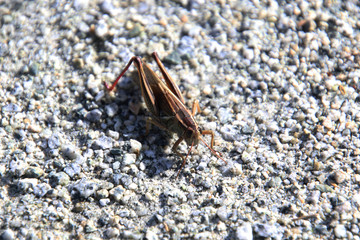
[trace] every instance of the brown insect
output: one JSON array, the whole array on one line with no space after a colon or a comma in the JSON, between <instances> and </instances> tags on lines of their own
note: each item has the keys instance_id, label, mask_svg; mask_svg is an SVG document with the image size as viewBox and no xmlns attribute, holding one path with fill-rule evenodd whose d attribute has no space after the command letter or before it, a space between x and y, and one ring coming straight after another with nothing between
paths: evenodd
<instances>
[{"instance_id":1,"label":"brown insect","mask_svg":"<svg viewBox=\"0 0 360 240\"><path fill-rule=\"evenodd\" d=\"M139 76L142 95L148 108L152 115L153 116L146 121L146 133L148 133L151 124L168 131L176 133L179 137L172 148L175 153L183 159L182 164L176 177L178 177L186 162L187 157L191 151L193 146L197 146L200 140L210 149L213 154L227 163L213 148L214 142L214 132L210 130L201 130L194 118L196 111L200 112L199 102L195 100L193 103L191 112L186 106L180 90L163 65L155 51L152 56L155 60L160 70L165 81L165 83L154 73L146 63L142 63L141 59L137 56L133 56L113 84L109 87L105 82L105 86L109 91L113 90L120 79L125 73L133 62L137 68ZM177 149L179 145L184 139L188 146L191 146L185 158ZM200 135L211 135L211 145L209 146Z\"/></svg>"}]
</instances>

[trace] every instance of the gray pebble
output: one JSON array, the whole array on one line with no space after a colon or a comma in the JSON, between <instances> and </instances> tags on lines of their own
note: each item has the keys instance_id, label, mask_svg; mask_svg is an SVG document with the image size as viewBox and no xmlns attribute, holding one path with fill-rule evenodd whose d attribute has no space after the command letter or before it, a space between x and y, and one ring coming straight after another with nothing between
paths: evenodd
<instances>
[{"instance_id":1,"label":"gray pebble","mask_svg":"<svg viewBox=\"0 0 360 240\"><path fill-rule=\"evenodd\" d=\"M37 76L39 72L39 64L37 63L32 63L29 67L29 74L34 75L32 76Z\"/></svg>"},{"instance_id":2,"label":"gray pebble","mask_svg":"<svg viewBox=\"0 0 360 240\"><path fill-rule=\"evenodd\" d=\"M90 31L90 27L89 26L86 22L82 21L80 21L77 26L77 29L81 32L86 34L87 33ZM78 58L73 61L76 61L75 65L80 68L82 67L84 63L83 59L79 58Z\"/></svg>"},{"instance_id":3,"label":"gray pebble","mask_svg":"<svg viewBox=\"0 0 360 240\"><path fill-rule=\"evenodd\" d=\"M139 141L132 139L130 139L131 152L138 154L139 154L140 151L142 147L142 145Z\"/></svg>"},{"instance_id":4,"label":"gray pebble","mask_svg":"<svg viewBox=\"0 0 360 240\"><path fill-rule=\"evenodd\" d=\"M110 16L114 16L116 11L115 12L115 8L111 1L107 0L103 1L100 5L100 8L102 12L109 14Z\"/></svg>"},{"instance_id":5,"label":"gray pebble","mask_svg":"<svg viewBox=\"0 0 360 240\"><path fill-rule=\"evenodd\" d=\"M257 236L265 238L276 238L281 239L283 234L283 230L281 226L278 224L277 223L273 224L266 224L258 223L254 225L254 232L255 232Z\"/></svg>"},{"instance_id":6,"label":"gray pebble","mask_svg":"<svg viewBox=\"0 0 360 240\"><path fill-rule=\"evenodd\" d=\"M139 240L143 238L143 235L141 233L135 232L129 230L125 230L122 235L123 239L128 239Z\"/></svg>"},{"instance_id":7,"label":"gray pebble","mask_svg":"<svg viewBox=\"0 0 360 240\"><path fill-rule=\"evenodd\" d=\"M84 229L85 233L91 233L97 231L97 229L93 221L91 220L89 220L86 224Z\"/></svg>"},{"instance_id":8,"label":"gray pebble","mask_svg":"<svg viewBox=\"0 0 360 240\"><path fill-rule=\"evenodd\" d=\"M22 109L18 104L10 103L2 107L2 112L21 112L22 110Z\"/></svg>"},{"instance_id":9,"label":"gray pebble","mask_svg":"<svg viewBox=\"0 0 360 240\"><path fill-rule=\"evenodd\" d=\"M76 158L80 157L80 154L76 151L75 147L69 144L62 146L62 149L61 149L64 156L65 157L66 157L71 160L78 159Z\"/></svg>"},{"instance_id":10,"label":"gray pebble","mask_svg":"<svg viewBox=\"0 0 360 240\"><path fill-rule=\"evenodd\" d=\"M112 165L113 170L115 170L119 169L121 164L120 161L115 161Z\"/></svg>"},{"instance_id":11,"label":"gray pebble","mask_svg":"<svg viewBox=\"0 0 360 240\"><path fill-rule=\"evenodd\" d=\"M134 154L126 153L123 158L122 161L122 165L127 166L135 163L136 161L136 154Z\"/></svg>"},{"instance_id":12,"label":"gray pebble","mask_svg":"<svg viewBox=\"0 0 360 240\"><path fill-rule=\"evenodd\" d=\"M169 54L169 55L165 57L163 61L169 64L174 65L180 65L182 62L180 55L181 54L177 51L173 51L173 52Z\"/></svg>"},{"instance_id":13,"label":"gray pebble","mask_svg":"<svg viewBox=\"0 0 360 240\"><path fill-rule=\"evenodd\" d=\"M117 202L119 202L121 199L124 193L125 189L121 186L118 186L114 188L109 191L110 196Z\"/></svg>"},{"instance_id":14,"label":"gray pebble","mask_svg":"<svg viewBox=\"0 0 360 240\"><path fill-rule=\"evenodd\" d=\"M109 28L107 24L104 20L100 20L96 25L95 30L95 35L100 38L103 38L108 34Z\"/></svg>"},{"instance_id":15,"label":"gray pebble","mask_svg":"<svg viewBox=\"0 0 360 240\"><path fill-rule=\"evenodd\" d=\"M105 207L103 206L107 206L110 202L110 199L106 198L104 199L100 199L99 202L100 206Z\"/></svg>"},{"instance_id":16,"label":"gray pebble","mask_svg":"<svg viewBox=\"0 0 360 240\"><path fill-rule=\"evenodd\" d=\"M42 168L38 167L30 167L25 170L24 176L28 178L39 178L44 174L44 170Z\"/></svg>"},{"instance_id":17,"label":"gray pebble","mask_svg":"<svg viewBox=\"0 0 360 240\"><path fill-rule=\"evenodd\" d=\"M272 132L278 132L279 130L279 128L277 122L272 121L270 122L266 125L267 129L267 131Z\"/></svg>"},{"instance_id":18,"label":"gray pebble","mask_svg":"<svg viewBox=\"0 0 360 240\"><path fill-rule=\"evenodd\" d=\"M11 229L7 229L5 230L1 233L0 238L3 240L11 240L15 239L15 234Z\"/></svg>"},{"instance_id":19,"label":"gray pebble","mask_svg":"<svg viewBox=\"0 0 360 240\"><path fill-rule=\"evenodd\" d=\"M333 175L333 176L335 183L340 184L344 182L347 178L347 174L343 171L339 170L340 171L336 171Z\"/></svg>"},{"instance_id":20,"label":"gray pebble","mask_svg":"<svg viewBox=\"0 0 360 240\"><path fill-rule=\"evenodd\" d=\"M9 48L8 50L8 45L4 43L0 43L0 57L4 57L8 54Z\"/></svg>"},{"instance_id":21,"label":"gray pebble","mask_svg":"<svg viewBox=\"0 0 360 240\"><path fill-rule=\"evenodd\" d=\"M38 179L34 179L28 178L26 179L20 179L17 184L18 188L22 190L23 191L27 191L29 189L34 189L34 188L38 183Z\"/></svg>"},{"instance_id":22,"label":"gray pebble","mask_svg":"<svg viewBox=\"0 0 360 240\"><path fill-rule=\"evenodd\" d=\"M22 129L18 130L15 130L14 135L17 139L22 141L26 139L26 132Z\"/></svg>"},{"instance_id":23,"label":"gray pebble","mask_svg":"<svg viewBox=\"0 0 360 240\"><path fill-rule=\"evenodd\" d=\"M59 147L61 143L60 142L60 135L57 133L55 133L51 135L48 140L48 144L49 148L54 149Z\"/></svg>"},{"instance_id":24,"label":"gray pebble","mask_svg":"<svg viewBox=\"0 0 360 240\"><path fill-rule=\"evenodd\" d=\"M247 124L241 129L241 132L244 134L253 134L255 130L254 127L255 126L251 126Z\"/></svg>"},{"instance_id":25,"label":"gray pebble","mask_svg":"<svg viewBox=\"0 0 360 240\"><path fill-rule=\"evenodd\" d=\"M100 199L106 198L110 195L109 194L108 190L104 189L100 189L100 190L96 192L97 198Z\"/></svg>"},{"instance_id":26,"label":"gray pebble","mask_svg":"<svg viewBox=\"0 0 360 240\"><path fill-rule=\"evenodd\" d=\"M359 235L359 226L356 224L352 224L351 231L352 233L357 235L358 233Z\"/></svg>"},{"instance_id":27,"label":"gray pebble","mask_svg":"<svg viewBox=\"0 0 360 240\"><path fill-rule=\"evenodd\" d=\"M133 28L129 31L128 36L129 38L133 38L139 36L141 34L142 30L142 28L140 24L136 23Z\"/></svg>"},{"instance_id":28,"label":"gray pebble","mask_svg":"<svg viewBox=\"0 0 360 240\"><path fill-rule=\"evenodd\" d=\"M105 234L107 238L115 238L119 237L120 233L120 231L116 228L111 227L111 228L106 229ZM126 236L125 238L127 239Z\"/></svg>"},{"instance_id":29,"label":"gray pebble","mask_svg":"<svg viewBox=\"0 0 360 240\"><path fill-rule=\"evenodd\" d=\"M2 20L4 24L8 24L12 22L13 21L13 17L12 16L8 14L4 14L2 17Z\"/></svg>"},{"instance_id":30,"label":"gray pebble","mask_svg":"<svg viewBox=\"0 0 360 240\"><path fill-rule=\"evenodd\" d=\"M319 191L312 191L310 196L306 199L307 202L315 205L316 204L318 203L320 196L321 192Z\"/></svg>"},{"instance_id":31,"label":"gray pebble","mask_svg":"<svg viewBox=\"0 0 360 240\"><path fill-rule=\"evenodd\" d=\"M92 148L97 150L98 149L110 149L113 145L113 139L110 137L105 136L101 136L101 137L93 142L92 147Z\"/></svg>"},{"instance_id":32,"label":"gray pebble","mask_svg":"<svg viewBox=\"0 0 360 240\"><path fill-rule=\"evenodd\" d=\"M246 222L247 223L244 223L239 227L236 229L236 239L241 240L252 240L253 238L253 236L252 227L250 223Z\"/></svg>"},{"instance_id":33,"label":"gray pebble","mask_svg":"<svg viewBox=\"0 0 360 240\"><path fill-rule=\"evenodd\" d=\"M147 240L156 240L160 239L158 237L158 233L154 232L153 230L149 228L146 232L145 237Z\"/></svg>"},{"instance_id":34,"label":"gray pebble","mask_svg":"<svg viewBox=\"0 0 360 240\"><path fill-rule=\"evenodd\" d=\"M231 109L227 108L220 108L217 113L217 116L222 124L224 124L228 122L232 119L233 113L232 115Z\"/></svg>"},{"instance_id":35,"label":"gray pebble","mask_svg":"<svg viewBox=\"0 0 360 240\"><path fill-rule=\"evenodd\" d=\"M51 188L51 186L49 184L45 183L39 183L41 184L37 184L34 188L34 194L38 197L42 197L46 195Z\"/></svg>"},{"instance_id":36,"label":"gray pebble","mask_svg":"<svg viewBox=\"0 0 360 240\"><path fill-rule=\"evenodd\" d=\"M55 185L60 185L64 186L68 185L68 184L70 180L69 174L68 176L65 172L57 172L59 173L55 173L52 177L53 180ZM73 171L72 174L74 173Z\"/></svg>"},{"instance_id":37,"label":"gray pebble","mask_svg":"<svg viewBox=\"0 0 360 240\"><path fill-rule=\"evenodd\" d=\"M321 192L333 192L333 190L331 186L324 184L318 184L314 187Z\"/></svg>"},{"instance_id":38,"label":"gray pebble","mask_svg":"<svg viewBox=\"0 0 360 240\"><path fill-rule=\"evenodd\" d=\"M243 54L245 58L249 60L253 60L253 59L255 55L254 56L254 51L253 49L245 48L243 50Z\"/></svg>"},{"instance_id":39,"label":"gray pebble","mask_svg":"<svg viewBox=\"0 0 360 240\"><path fill-rule=\"evenodd\" d=\"M86 114L85 118L91 122L99 122L101 118L102 114L102 112L98 109L94 109L92 110Z\"/></svg>"},{"instance_id":40,"label":"gray pebble","mask_svg":"<svg viewBox=\"0 0 360 240\"><path fill-rule=\"evenodd\" d=\"M81 167L76 163L72 163L68 164L64 169L64 172L71 178L72 178L76 175L79 175L81 171Z\"/></svg>"},{"instance_id":41,"label":"gray pebble","mask_svg":"<svg viewBox=\"0 0 360 240\"><path fill-rule=\"evenodd\" d=\"M19 82L16 82L14 85L13 90L12 88L11 94L17 96L15 95L19 95L22 94L24 89L23 88Z\"/></svg>"},{"instance_id":42,"label":"gray pebble","mask_svg":"<svg viewBox=\"0 0 360 240\"><path fill-rule=\"evenodd\" d=\"M219 217L221 221L225 221L228 220L229 214L229 213L228 209L224 206L222 207L220 207L217 211L216 213L218 217Z\"/></svg>"},{"instance_id":43,"label":"gray pebble","mask_svg":"<svg viewBox=\"0 0 360 240\"><path fill-rule=\"evenodd\" d=\"M112 103L110 104L105 106L105 111L108 116L111 117L115 116L117 114L119 107L118 109L118 104L114 103Z\"/></svg>"},{"instance_id":44,"label":"gray pebble","mask_svg":"<svg viewBox=\"0 0 360 240\"><path fill-rule=\"evenodd\" d=\"M347 236L347 231L344 225L342 224L338 224L334 229L334 233L337 238L346 238Z\"/></svg>"},{"instance_id":45,"label":"gray pebble","mask_svg":"<svg viewBox=\"0 0 360 240\"><path fill-rule=\"evenodd\" d=\"M115 131L113 131L109 129L106 133L107 135L108 136L116 140L118 140L120 136L119 132Z\"/></svg>"},{"instance_id":46,"label":"gray pebble","mask_svg":"<svg viewBox=\"0 0 360 240\"><path fill-rule=\"evenodd\" d=\"M280 177L275 177L271 178L267 185L267 186L271 188L272 187L277 188L281 186L282 181Z\"/></svg>"},{"instance_id":47,"label":"gray pebble","mask_svg":"<svg viewBox=\"0 0 360 240\"><path fill-rule=\"evenodd\" d=\"M25 149L26 153L33 153L36 149L36 143L32 141L28 141L26 144Z\"/></svg>"},{"instance_id":48,"label":"gray pebble","mask_svg":"<svg viewBox=\"0 0 360 240\"><path fill-rule=\"evenodd\" d=\"M222 127L221 126L220 131L224 140L229 141L239 141L240 139L240 131L236 129L236 127L232 125L226 125Z\"/></svg>"},{"instance_id":49,"label":"gray pebble","mask_svg":"<svg viewBox=\"0 0 360 240\"><path fill-rule=\"evenodd\" d=\"M89 4L89 0L74 0L73 5L76 10L79 10L87 8Z\"/></svg>"},{"instance_id":50,"label":"gray pebble","mask_svg":"<svg viewBox=\"0 0 360 240\"><path fill-rule=\"evenodd\" d=\"M24 174L26 167L27 169L28 164L23 160L12 160L9 165L10 169L10 173L16 176L22 176Z\"/></svg>"},{"instance_id":51,"label":"gray pebble","mask_svg":"<svg viewBox=\"0 0 360 240\"><path fill-rule=\"evenodd\" d=\"M71 188L71 193L72 195L76 193L77 193L81 196L80 197L86 198L85 199L91 196L96 192L98 188L98 184L95 182L90 180L84 179L83 179L73 184L73 186Z\"/></svg>"},{"instance_id":52,"label":"gray pebble","mask_svg":"<svg viewBox=\"0 0 360 240\"><path fill-rule=\"evenodd\" d=\"M207 231L202 231L204 232L197 233L194 237L193 239L198 240L202 240L211 239L212 237L212 233ZM218 231L220 231L219 228Z\"/></svg>"}]
</instances>

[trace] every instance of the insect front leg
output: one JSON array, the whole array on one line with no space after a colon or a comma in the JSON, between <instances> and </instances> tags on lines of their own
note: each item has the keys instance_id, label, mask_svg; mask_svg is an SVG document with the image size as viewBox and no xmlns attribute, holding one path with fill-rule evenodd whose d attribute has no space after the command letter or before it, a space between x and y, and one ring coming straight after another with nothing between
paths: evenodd
<instances>
[{"instance_id":1,"label":"insect front leg","mask_svg":"<svg viewBox=\"0 0 360 240\"><path fill-rule=\"evenodd\" d=\"M213 148L214 144L214 132L211 130L202 130L201 133L203 135L211 135L211 148Z\"/></svg>"}]
</instances>

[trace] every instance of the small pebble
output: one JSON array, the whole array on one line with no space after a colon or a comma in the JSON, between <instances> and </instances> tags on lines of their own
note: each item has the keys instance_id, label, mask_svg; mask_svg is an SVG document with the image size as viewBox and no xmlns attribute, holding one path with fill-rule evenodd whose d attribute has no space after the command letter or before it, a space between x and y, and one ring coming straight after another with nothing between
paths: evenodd
<instances>
[{"instance_id":1,"label":"small pebble","mask_svg":"<svg viewBox=\"0 0 360 240\"><path fill-rule=\"evenodd\" d=\"M182 62L180 55L178 51L173 51L172 53L165 57L163 61L166 63L173 65L180 65Z\"/></svg>"},{"instance_id":2,"label":"small pebble","mask_svg":"<svg viewBox=\"0 0 360 240\"><path fill-rule=\"evenodd\" d=\"M113 5L111 1L107 0L103 1L100 5L100 9L105 13L109 14L110 16L114 16L116 12L115 10L117 9L113 6Z\"/></svg>"},{"instance_id":3,"label":"small pebble","mask_svg":"<svg viewBox=\"0 0 360 240\"><path fill-rule=\"evenodd\" d=\"M217 211L217 213L216 211L218 217L219 217L221 221L226 221L228 219L229 213L226 207L220 207Z\"/></svg>"},{"instance_id":4,"label":"small pebble","mask_svg":"<svg viewBox=\"0 0 360 240\"><path fill-rule=\"evenodd\" d=\"M21 107L18 104L10 103L2 107L2 111L5 112L20 112L22 111Z\"/></svg>"},{"instance_id":5,"label":"small pebble","mask_svg":"<svg viewBox=\"0 0 360 240\"><path fill-rule=\"evenodd\" d=\"M40 133L42 131L42 127L38 125L32 124L28 126L28 130L33 133Z\"/></svg>"},{"instance_id":6,"label":"small pebble","mask_svg":"<svg viewBox=\"0 0 360 240\"><path fill-rule=\"evenodd\" d=\"M38 167L30 167L25 170L24 176L28 178L39 178L44 174L44 170L42 168Z\"/></svg>"},{"instance_id":7,"label":"small pebble","mask_svg":"<svg viewBox=\"0 0 360 240\"><path fill-rule=\"evenodd\" d=\"M74 0L74 3L73 4L75 9L79 10L87 8L89 4L89 0Z\"/></svg>"},{"instance_id":8,"label":"small pebble","mask_svg":"<svg viewBox=\"0 0 360 240\"><path fill-rule=\"evenodd\" d=\"M252 227L250 223L246 222L236 229L236 239L239 240L252 240L253 238L253 232Z\"/></svg>"},{"instance_id":9,"label":"small pebble","mask_svg":"<svg viewBox=\"0 0 360 240\"><path fill-rule=\"evenodd\" d=\"M91 233L97 231L97 229L93 221L91 220L89 220L86 224L84 229L85 233Z\"/></svg>"},{"instance_id":10,"label":"small pebble","mask_svg":"<svg viewBox=\"0 0 360 240\"><path fill-rule=\"evenodd\" d=\"M92 148L97 150L98 149L108 149L112 148L113 144L113 139L110 137L105 136L101 136L101 137L93 142L92 147Z\"/></svg>"},{"instance_id":11,"label":"small pebble","mask_svg":"<svg viewBox=\"0 0 360 240\"><path fill-rule=\"evenodd\" d=\"M138 24L135 24L133 28L129 31L128 36L129 38L133 38L139 36L141 34L142 30L142 29L141 25L137 23Z\"/></svg>"},{"instance_id":12,"label":"small pebble","mask_svg":"<svg viewBox=\"0 0 360 240\"><path fill-rule=\"evenodd\" d=\"M114 117L117 114L118 110L118 105L114 103L110 104L105 106L105 110L106 114L110 117Z\"/></svg>"},{"instance_id":13,"label":"small pebble","mask_svg":"<svg viewBox=\"0 0 360 240\"><path fill-rule=\"evenodd\" d=\"M123 158L122 160L122 164L126 166L130 165L135 163L136 159L136 154L132 154L126 153Z\"/></svg>"},{"instance_id":14,"label":"small pebble","mask_svg":"<svg viewBox=\"0 0 360 240\"><path fill-rule=\"evenodd\" d=\"M117 202L119 202L121 199L125 191L125 190L122 186L118 186L114 188L109 191L110 196Z\"/></svg>"},{"instance_id":15,"label":"small pebble","mask_svg":"<svg viewBox=\"0 0 360 240\"><path fill-rule=\"evenodd\" d=\"M59 147L61 144L61 138L59 134L55 133L51 135L48 139L48 143L47 143L49 148L51 149L55 149Z\"/></svg>"},{"instance_id":16,"label":"small pebble","mask_svg":"<svg viewBox=\"0 0 360 240\"><path fill-rule=\"evenodd\" d=\"M52 177L53 180L55 185L58 185L67 186L70 180L69 174L68 176L65 172L57 172L59 173L55 173Z\"/></svg>"},{"instance_id":17,"label":"small pebble","mask_svg":"<svg viewBox=\"0 0 360 240\"><path fill-rule=\"evenodd\" d=\"M142 234L137 232L134 232L129 230L125 230L124 232L123 230L123 235L121 236L125 239L130 239L139 240L143 238Z\"/></svg>"},{"instance_id":18,"label":"small pebble","mask_svg":"<svg viewBox=\"0 0 360 240\"><path fill-rule=\"evenodd\" d=\"M112 239L110 238L115 238L119 237L120 233L120 231L116 228L110 227L112 228L108 228L105 232L106 237Z\"/></svg>"},{"instance_id":19,"label":"small pebble","mask_svg":"<svg viewBox=\"0 0 360 240\"><path fill-rule=\"evenodd\" d=\"M228 122L229 122L233 115L230 109L228 108L220 108L217 113L217 116L222 124L224 124Z\"/></svg>"},{"instance_id":20,"label":"small pebble","mask_svg":"<svg viewBox=\"0 0 360 240\"><path fill-rule=\"evenodd\" d=\"M108 33L109 30L108 27L107 23L103 20L101 20L96 24L95 29L95 35L100 38L104 38Z\"/></svg>"},{"instance_id":21,"label":"small pebble","mask_svg":"<svg viewBox=\"0 0 360 240\"><path fill-rule=\"evenodd\" d=\"M92 110L85 115L87 116L85 116L87 120L89 120L91 122L99 122L101 118L102 114L103 113L99 110L97 109L93 109L95 110Z\"/></svg>"},{"instance_id":22,"label":"small pebble","mask_svg":"<svg viewBox=\"0 0 360 240\"><path fill-rule=\"evenodd\" d=\"M36 185L33 189L33 191L35 195L36 196L40 198L44 196L48 193L48 191L52 189L50 185L46 183L40 183Z\"/></svg>"},{"instance_id":23,"label":"small pebble","mask_svg":"<svg viewBox=\"0 0 360 240\"><path fill-rule=\"evenodd\" d=\"M340 170L338 171L336 171L333 175L333 176L335 183L340 184L344 182L347 178L347 174L344 172Z\"/></svg>"},{"instance_id":24,"label":"small pebble","mask_svg":"<svg viewBox=\"0 0 360 240\"><path fill-rule=\"evenodd\" d=\"M39 64L37 63L32 63L29 67L29 74L34 75L32 76L37 76L39 73Z\"/></svg>"},{"instance_id":25,"label":"small pebble","mask_svg":"<svg viewBox=\"0 0 360 240\"><path fill-rule=\"evenodd\" d=\"M15 233L10 229L5 229L1 234L0 236L2 240L11 240L15 239Z\"/></svg>"},{"instance_id":26,"label":"small pebble","mask_svg":"<svg viewBox=\"0 0 360 240\"><path fill-rule=\"evenodd\" d=\"M282 227L278 224L265 224L257 223L256 225L255 223L253 230L256 234L257 236L265 238L280 238L284 235L282 234L283 230Z\"/></svg>"},{"instance_id":27,"label":"small pebble","mask_svg":"<svg viewBox=\"0 0 360 240\"><path fill-rule=\"evenodd\" d=\"M110 199L106 198L105 199L101 199L99 200L99 204L103 207L108 205L110 203Z\"/></svg>"},{"instance_id":28,"label":"small pebble","mask_svg":"<svg viewBox=\"0 0 360 240\"><path fill-rule=\"evenodd\" d=\"M85 198L85 199L93 195L94 195L98 188L99 187L97 183L93 181L85 179L83 179L73 184L74 185L70 188L72 189L72 194L78 193L81 197Z\"/></svg>"},{"instance_id":29,"label":"small pebble","mask_svg":"<svg viewBox=\"0 0 360 240\"><path fill-rule=\"evenodd\" d=\"M336 237L341 239L342 238L346 238L347 236L347 231L344 225L340 224L338 224L334 229L334 233Z\"/></svg>"},{"instance_id":30,"label":"small pebble","mask_svg":"<svg viewBox=\"0 0 360 240\"><path fill-rule=\"evenodd\" d=\"M80 174L81 170L81 168L78 164L74 163L71 163L69 164L64 168L64 172L71 178L75 177L75 176Z\"/></svg>"},{"instance_id":31,"label":"small pebble","mask_svg":"<svg viewBox=\"0 0 360 240\"><path fill-rule=\"evenodd\" d=\"M73 160L79 157L80 155L77 151L75 147L72 145L68 144L61 147L63 148L61 149L64 156L71 160Z\"/></svg>"},{"instance_id":32,"label":"small pebble","mask_svg":"<svg viewBox=\"0 0 360 240\"><path fill-rule=\"evenodd\" d=\"M132 139L130 139L131 152L136 153L134 154L139 154L140 151L142 147L142 145L139 141Z\"/></svg>"}]
</instances>

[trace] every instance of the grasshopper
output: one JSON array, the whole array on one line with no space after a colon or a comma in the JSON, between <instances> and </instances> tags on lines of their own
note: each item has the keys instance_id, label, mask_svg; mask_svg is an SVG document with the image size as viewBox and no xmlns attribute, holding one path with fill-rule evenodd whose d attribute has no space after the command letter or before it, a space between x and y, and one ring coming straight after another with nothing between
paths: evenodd
<instances>
[{"instance_id":1,"label":"grasshopper","mask_svg":"<svg viewBox=\"0 0 360 240\"><path fill-rule=\"evenodd\" d=\"M146 120L146 133L148 133L151 124L168 131L176 134L180 137L175 143L172 148L175 153L182 158L183 161L176 177L177 178L185 165L187 157L191 151L193 146L197 146L200 140L210 149L213 154L227 163L213 148L214 142L214 132L211 130L201 130L194 118L196 111L200 112L200 107L198 102L196 99L193 103L191 112L185 105L185 102L180 90L163 65L156 52L152 52L152 56L156 62L161 72L165 82L160 79L150 67L137 56L133 56L113 84L109 87L106 82L105 85L109 92L113 90L118 82L128 69L132 63L134 63L138 71L142 95L148 109L151 113L152 117ZM184 140L190 148L185 158L177 149L179 145ZM201 135L211 135L211 142L210 146L204 141Z\"/></svg>"}]
</instances>

